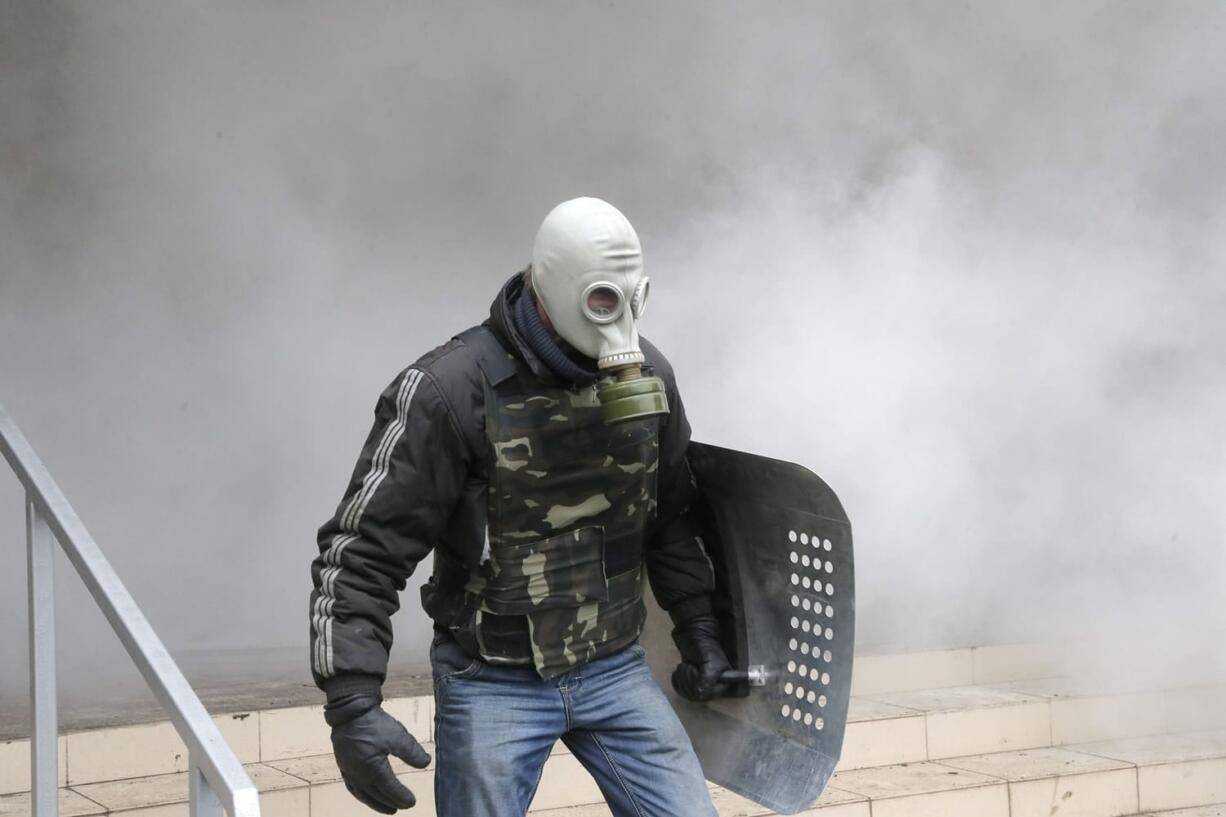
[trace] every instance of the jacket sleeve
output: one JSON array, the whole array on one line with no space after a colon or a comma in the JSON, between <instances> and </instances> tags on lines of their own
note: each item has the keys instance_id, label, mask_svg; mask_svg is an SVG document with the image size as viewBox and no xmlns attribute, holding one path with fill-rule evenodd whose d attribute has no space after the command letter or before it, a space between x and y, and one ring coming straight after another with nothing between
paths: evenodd
<instances>
[{"instance_id":1,"label":"jacket sleeve","mask_svg":"<svg viewBox=\"0 0 1226 817\"><path fill-rule=\"evenodd\" d=\"M686 454L690 438L690 427L671 371L666 364L655 367L665 383L670 412L660 432L658 499L657 517L646 542L646 562L649 580L657 601L676 623L711 612L711 595L715 585L712 565L705 551L698 527L689 510L696 490Z\"/></svg>"},{"instance_id":2,"label":"jacket sleeve","mask_svg":"<svg viewBox=\"0 0 1226 817\"><path fill-rule=\"evenodd\" d=\"M314 587L310 599L310 641L312 672L315 683L332 697L356 692L377 692L385 677L392 636L390 617L399 607L398 595L419 561L429 553L458 500L467 471L469 455L456 419L433 378L420 368L408 368L380 395L375 411L375 420L336 514L318 530L319 555L310 566Z\"/></svg>"}]
</instances>

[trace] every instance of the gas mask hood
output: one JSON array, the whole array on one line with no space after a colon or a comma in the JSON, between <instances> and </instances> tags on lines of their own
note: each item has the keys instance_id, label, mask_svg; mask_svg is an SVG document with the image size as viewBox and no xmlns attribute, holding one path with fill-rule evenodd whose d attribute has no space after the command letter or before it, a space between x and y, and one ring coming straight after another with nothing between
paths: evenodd
<instances>
[{"instance_id":1,"label":"gas mask hood","mask_svg":"<svg viewBox=\"0 0 1226 817\"><path fill-rule=\"evenodd\" d=\"M622 213L603 200L585 197L566 201L554 208L543 221L534 242L531 279L533 290L558 335L581 353L596 360L603 376L597 389L606 421L614 422L669 412L661 379L642 376L641 365L645 359L638 342L637 321L641 318L649 291L649 280L643 273L641 246L633 228Z\"/></svg>"}]
</instances>

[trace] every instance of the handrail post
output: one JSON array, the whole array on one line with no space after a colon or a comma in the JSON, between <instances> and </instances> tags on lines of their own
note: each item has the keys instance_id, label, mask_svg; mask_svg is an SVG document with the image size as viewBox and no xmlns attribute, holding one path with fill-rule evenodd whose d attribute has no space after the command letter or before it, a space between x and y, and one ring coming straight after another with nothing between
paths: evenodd
<instances>
[{"instance_id":1,"label":"handrail post","mask_svg":"<svg viewBox=\"0 0 1226 817\"><path fill-rule=\"evenodd\" d=\"M27 531L31 718L31 777L32 813L35 817L58 817L58 731L53 572L54 558L54 540L46 519L36 505L32 496L27 496Z\"/></svg>"},{"instance_id":2,"label":"handrail post","mask_svg":"<svg viewBox=\"0 0 1226 817\"><path fill-rule=\"evenodd\" d=\"M56 705L53 561L56 542L67 557L189 749L191 765L192 815L223 817L225 809L231 817L260 817L259 791L144 615L45 467L5 409L0 404L0 453L25 487L27 498L27 526L31 701L31 786L34 817L58 817L58 725Z\"/></svg>"},{"instance_id":3,"label":"handrail post","mask_svg":"<svg viewBox=\"0 0 1226 817\"><path fill-rule=\"evenodd\" d=\"M220 800L208 782L201 768L196 764L195 759L189 758L189 807L190 817L225 817L224 808Z\"/></svg>"}]
</instances>

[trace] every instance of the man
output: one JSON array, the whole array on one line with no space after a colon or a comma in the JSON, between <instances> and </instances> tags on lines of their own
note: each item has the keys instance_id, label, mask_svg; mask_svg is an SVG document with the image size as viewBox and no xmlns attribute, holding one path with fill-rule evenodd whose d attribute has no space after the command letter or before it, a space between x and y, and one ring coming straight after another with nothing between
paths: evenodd
<instances>
[{"instance_id":1,"label":"man","mask_svg":"<svg viewBox=\"0 0 1226 817\"><path fill-rule=\"evenodd\" d=\"M672 685L690 700L708 700L727 692L719 677L728 667L711 607L712 569L686 510L694 487L685 457L690 431L669 363L636 329L648 294L638 238L625 216L601 199L581 198L559 204L544 220L534 244L532 265L503 285L485 322L422 357L394 380L378 400L375 422L336 515L319 531L320 555L312 565L311 636L313 678L325 692L335 754L350 793L383 814L414 805L414 795L391 774L388 753L422 769L431 759L417 741L379 706L399 592L419 561L434 550L434 571L421 596L436 631L431 650L436 702L436 801L439 817L520 817L527 811L552 745L560 738L596 780L616 816L675 817L716 814L689 739L648 669L637 641L643 624L643 573L675 626L673 636L683 658Z\"/></svg>"}]
</instances>

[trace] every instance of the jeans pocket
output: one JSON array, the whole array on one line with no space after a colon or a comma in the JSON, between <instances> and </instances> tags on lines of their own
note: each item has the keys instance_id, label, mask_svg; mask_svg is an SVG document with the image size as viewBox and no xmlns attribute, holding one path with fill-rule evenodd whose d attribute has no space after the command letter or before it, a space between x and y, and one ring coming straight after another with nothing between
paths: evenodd
<instances>
[{"instance_id":1,"label":"jeans pocket","mask_svg":"<svg viewBox=\"0 0 1226 817\"><path fill-rule=\"evenodd\" d=\"M471 656L462 649L457 642L446 636L436 636L431 645L430 654L433 681L435 688L450 681L475 677L482 669L483 663L479 658Z\"/></svg>"}]
</instances>

